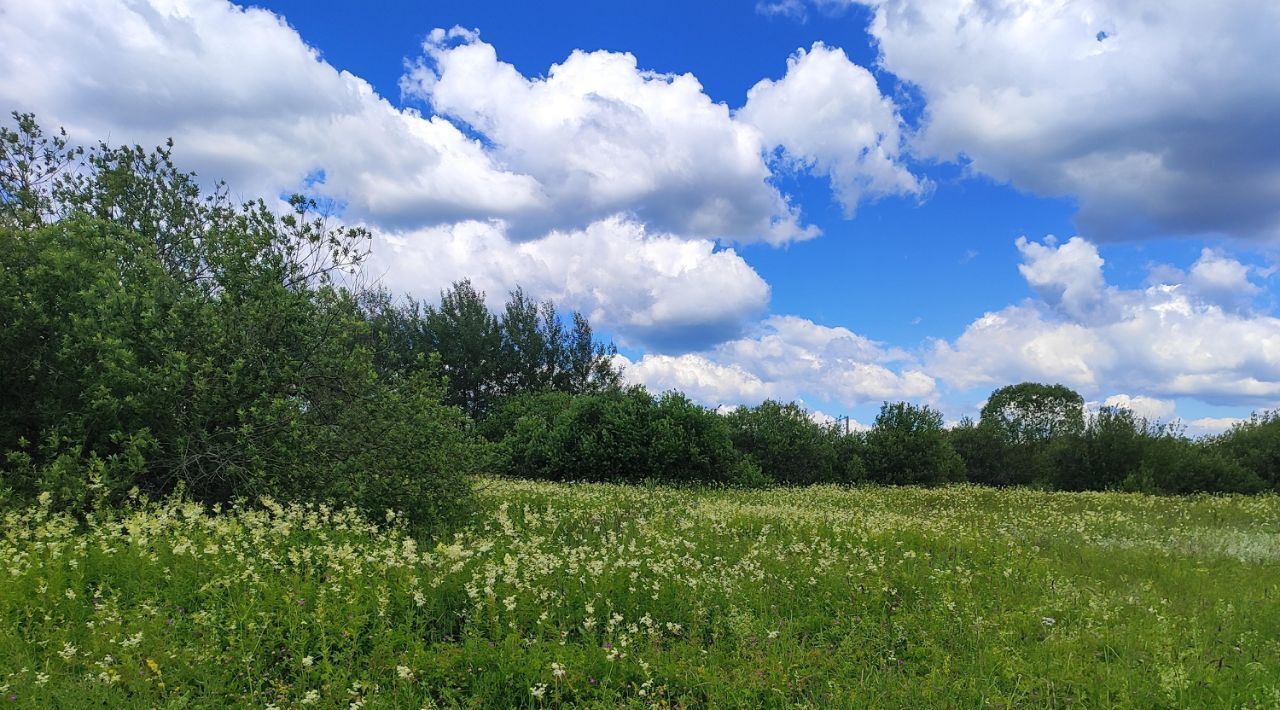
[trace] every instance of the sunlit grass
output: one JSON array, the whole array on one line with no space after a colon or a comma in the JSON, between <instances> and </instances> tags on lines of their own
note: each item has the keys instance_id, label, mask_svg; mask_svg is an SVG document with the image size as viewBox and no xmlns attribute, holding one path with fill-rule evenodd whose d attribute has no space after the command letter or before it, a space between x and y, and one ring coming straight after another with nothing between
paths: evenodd
<instances>
[{"instance_id":1,"label":"sunlit grass","mask_svg":"<svg viewBox=\"0 0 1280 710\"><path fill-rule=\"evenodd\" d=\"M6 515L0 545L0 693L0 702L16 707L299 707L546 706L838 707L893 706L1275 707L1280 704L1280 502L1277 496L1166 498L1119 494L1071 494L961 487L714 491L481 480L481 510L469 529L446 541L418 543L395 525L372 526L351 512L276 506L216 512L178 501L142 506L83 526L39 508Z\"/></svg>"}]
</instances>

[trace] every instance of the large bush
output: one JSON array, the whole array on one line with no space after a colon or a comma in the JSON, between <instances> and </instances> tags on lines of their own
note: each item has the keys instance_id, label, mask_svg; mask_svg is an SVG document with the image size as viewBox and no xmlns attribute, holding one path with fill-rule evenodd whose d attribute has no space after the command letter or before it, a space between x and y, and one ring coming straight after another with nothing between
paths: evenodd
<instances>
[{"instance_id":1,"label":"large bush","mask_svg":"<svg viewBox=\"0 0 1280 710\"><path fill-rule=\"evenodd\" d=\"M1246 470L1257 476L1263 488L1280 491L1280 410L1253 414L1248 420L1237 424L1214 441L1214 447L1243 466Z\"/></svg>"},{"instance_id":2,"label":"large bush","mask_svg":"<svg viewBox=\"0 0 1280 710\"><path fill-rule=\"evenodd\" d=\"M870 480L888 484L935 484L964 480L964 464L951 445L944 430L941 413L927 406L917 406L904 402L883 404L871 430L867 432L865 448L867 475Z\"/></svg>"},{"instance_id":3,"label":"large bush","mask_svg":"<svg viewBox=\"0 0 1280 710\"><path fill-rule=\"evenodd\" d=\"M1165 432L1124 408L1104 407L1091 416L1082 430L1060 437L1055 443L1052 458L1054 468L1052 481L1059 490L1104 490L1121 488L1127 479L1138 474L1143 463L1155 450L1155 443Z\"/></svg>"},{"instance_id":4,"label":"large bush","mask_svg":"<svg viewBox=\"0 0 1280 710\"><path fill-rule=\"evenodd\" d=\"M1026 480L1025 472L1017 468L1018 463L1012 453L1012 447L1002 429L986 423L980 423L966 417L946 432L948 440L963 462L966 478L970 482L994 486L1009 486Z\"/></svg>"},{"instance_id":5,"label":"large bush","mask_svg":"<svg viewBox=\"0 0 1280 710\"><path fill-rule=\"evenodd\" d=\"M1192 441L1181 437L1167 436L1149 441L1146 455L1136 474L1126 481L1125 489L1164 494L1183 494L1207 492L1238 493L1257 493L1266 489L1265 483L1256 473L1211 440Z\"/></svg>"},{"instance_id":6,"label":"large bush","mask_svg":"<svg viewBox=\"0 0 1280 710\"><path fill-rule=\"evenodd\" d=\"M739 407L725 417L732 432L733 444L741 452L751 457L766 476L779 483L800 484L847 482L861 479L863 470L861 458L854 447L845 442L835 428L815 422L804 408L795 403L784 404L769 400L753 408Z\"/></svg>"},{"instance_id":7,"label":"large bush","mask_svg":"<svg viewBox=\"0 0 1280 710\"><path fill-rule=\"evenodd\" d=\"M753 484L760 482L759 470L734 450L728 424L719 414L693 403L679 393L668 393L656 399L641 387L613 388L597 393L572 396L551 392L516 397L503 402L486 425L488 433L505 432L499 446L503 470L511 475L560 480L594 481Z\"/></svg>"},{"instance_id":8,"label":"large bush","mask_svg":"<svg viewBox=\"0 0 1280 710\"><path fill-rule=\"evenodd\" d=\"M297 197L294 213L279 217L260 202L231 206L220 192L203 198L190 175L175 170L165 148L149 155L139 149L101 147L88 153L80 170L63 173L64 159L78 155L58 139L44 139L30 117L20 117L17 131L0 131L0 380L7 401L0 413L0 442L7 495L26 500L47 492L57 506L77 509L118 500L133 488L160 494L181 485L194 499L215 502L267 494L286 499L337 499L360 504L379 517L387 507L405 510L415 524L434 525L466 500L465 474L481 459L459 411L439 404L444 387L429 365L416 376L380 378L367 343L368 326L353 295L335 277L359 267L368 234L329 226L308 212L315 204Z\"/></svg>"}]
</instances>

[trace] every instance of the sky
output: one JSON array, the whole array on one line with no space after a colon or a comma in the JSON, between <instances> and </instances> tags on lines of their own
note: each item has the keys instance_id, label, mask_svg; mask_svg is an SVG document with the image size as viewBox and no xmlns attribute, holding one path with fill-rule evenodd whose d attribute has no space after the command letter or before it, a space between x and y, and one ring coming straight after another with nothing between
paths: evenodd
<instances>
[{"instance_id":1,"label":"sky","mask_svg":"<svg viewBox=\"0 0 1280 710\"><path fill-rule=\"evenodd\" d=\"M433 301L451 282L469 277L497 308L515 286L584 314L619 347L627 378L655 390L680 389L708 406L799 399L816 414L869 423L883 401L906 400L937 407L950 422L975 414L994 387L1027 380L1066 383L1092 403L1125 406L1195 434L1216 432L1252 411L1280 407L1280 269L1280 5L1270 0L1170 3L1159 0L794 0L709 3L272 1L248 6L214 0L0 0L0 108L34 113L45 126L65 126L74 140L155 145L172 136L176 161L208 184L222 179L242 198L310 193L374 234L370 270L391 290Z\"/></svg>"}]
</instances>

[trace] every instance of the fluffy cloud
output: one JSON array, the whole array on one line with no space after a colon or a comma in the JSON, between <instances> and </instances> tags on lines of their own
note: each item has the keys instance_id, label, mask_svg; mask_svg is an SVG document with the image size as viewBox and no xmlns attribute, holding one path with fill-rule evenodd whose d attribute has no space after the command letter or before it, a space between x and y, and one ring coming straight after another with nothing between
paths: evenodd
<instances>
[{"instance_id":1,"label":"fluffy cloud","mask_svg":"<svg viewBox=\"0 0 1280 710\"><path fill-rule=\"evenodd\" d=\"M935 393L935 380L916 367L908 354L856 334L844 328L826 327L795 316L774 316L764 320L753 335L728 341L706 352L669 356L647 355L627 368L627 378L655 390L682 389L706 404L754 404L766 398L787 400L813 398L848 406L884 400L931 398Z\"/></svg>"},{"instance_id":2,"label":"fluffy cloud","mask_svg":"<svg viewBox=\"0 0 1280 710\"><path fill-rule=\"evenodd\" d=\"M1262 290L1249 280L1250 268L1239 262L1219 252L1206 248L1202 252L1200 257L1190 270L1186 282L1186 287L1201 299L1229 310L1247 310L1252 298Z\"/></svg>"},{"instance_id":3,"label":"fluffy cloud","mask_svg":"<svg viewBox=\"0 0 1280 710\"><path fill-rule=\"evenodd\" d=\"M1094 318L1104 306L1107 294L1102 273L1103 262L1094 245L1078 237L1074 237L1060 247L1051 235L1043 244L1029 242L1024 236L1017 239L1016 245L1023 258L1019 271L1039 297L1052 307L1077 320Z\"/></svg>"},{"instance_id":4,"label":"fluffy cloud","mask_svg":"<svg viewBox=\"0 0 1280 710\"><path fill-rule=\"evenodd\" d=\"M671 355L647 354L635 363L620 356L618 360L629 382L646 385L651 391L679 390L695 400L710 405L732 406L738 404L756 404L766 399L779 397L782 390L776 383L767 383L738 364L721 364L704 355L696 354Z\"/></svg>"},{"instance_id":5,"label":"fluffy cloud","mask_svg":"<svg viewBox=\"0 0 1280 710\"><path fill-rule=\"evenodd\" d=\"M590 221L626 210L658 229L685 234L777 243L814 236L817 229L800 225L797 213L768 181L770 173L761 136L753 127L734 120L726 105L712 101L693 74L662 74L640 69L633 54L602 51L574 51L564 61L551 67L544 78L526 78L470 30L432 31L423 47L426 56L412 67L401 83L405 93L427 100L435 111L468 124L492 142L494 155L505 165L537 177L549 199L543 210L522 215L521 224L533 230Z\"/></svg>"},{"instance_id":6,"label":"fluffy cloud","mask_svg":"<svg viewBox=\"0 0 1280 710\"><path fill-rule=\"evenodd\" d=\"M836 193L849 210L862 198L919 188L898 162L898 118L866 72L822 44L793 56L786 78L754 89L747 122L708 96L695 76L646 72L629 53L575 51L540 78L524 77L470 30L433 30L401 82L403 94L425 98L435 115L392 105L363 80L326 63L281 16L219 0L0 0L0 104L36 114L45 125L65 125L76 140L158 144L172 136L180 168L197 171L204 181L226 180L237 197L251 198L304 190L338 205L341 219L375 231L375 268L395 289L430 296L454 279L470 276L499 301L514 285L584 310L624 339L657 347L703 347L734 336L768 304L769 288L734 251L717 248L717 241L784 243L817 235L771 181L774 150L830 176ZM823 91L833 94L829 108L818 106Z\"/></svg>"},{"instance_id":7,"label":"fluffy cloud","mask_svg":"<svg viewBox=\"0 0 1280 710\"><path fill-rule=\"evenodd\" d=\"M747 102L736 117L760 129L768 145L781 146L783 159L796 167L829 176L832 189L849 217L862 199L895 194L920 194L926 187L899 162L901 140L900 119L892 101L881 95L874 77L864 68L851 62L843 50L815 42L810 51L800 50L788 59L787 73L781 80L762 80L749 91Z\"/></svg>"},{"instance_id":8,"label":"fluffy cloud","mask_svg":"<svg viewBox=\"0 0 1280 710\"><path fill-rule=\"evenodd\" d=\"M469 278L499 308L510 290L520 286L541 298L552 298L559 304L584 311L593 322L639 344L661 347L703 347L738 334L741 324L764 309L771 293L767 283L731 249L719 249L710 240L690 240L651 231L633 220L610 217L581 230L555 231L538 239L518 241L511 239L501 224L474 221L406 233L380 235L373 268L392 289L432 294L458 279Z\"/></svg>"},{"instance_id":9,"label":"fluffy cloud","mask_svg":"<svg viewBox=\"0 0 1280 710\"><path fill-rule=\"evenodd\" d=\"M246 9L218 0L175 0L24 3L0 0L0 104L37 114L44 124L65 125L76 139L155 144L174 136L179 164L209 180L225 178L238 196L268 196L303 189L342 205L342 218L375 230L374 271L397 290L431 295L454 280L470 276L498 302L515 286L588 312L597 323L646 346L704 346L734 335L768 303L769 287L735 252L716 248L715 235L779 242L814 235L768 180L767 150L757 129L733 120L726 106L710 101L692 75L669 76L640 71L631 55L575 52L545 80L527 80L496 60L493 48L464 33L451 47L445 33L433 33L427 47L438 73L430 87L431 101L485 134L486 143L468 135L444 117L393 107L364 81L325 63L280 17L261 9ZM428 79L421 65L414 73L420 89Z\"/></svg>"},{"instance_id":10,"label":"fluffy cloud","mask_svg":"<svg viewBox=\"0 0 1280 710\"><path fill-rule=\"evenodd\" d=\"M846 416L838 418L827 414L820 410L811 410L809 414L810 419L819 424L830 426L839 426L841 431L850 432L862 432L869 431L872 427L870 425Z\"/></svg>"},{"instance_id":11,"label":"fluffy cloud","mask_svg":"<svg viewBox=\"0 0 1280 710\"><path fill-rule=\"evenodd\" d=\"M575 51L540 78L526 78L470 30L433 30L401 83L404 95L424 98L439 116L393 106L362 79L328 65L282 18L268 11L217 0L51 0L37 3L0 0L0 103L37 114L45 123L65 125L76 139L157 144L172 136L178 141L180 163L209 179L225 179L239 195L268 196L305 187L346 207L345 216L395 231L476 219L502 219L515 237L537 237L553 229L577 229L624 212L660 231L700 239L783 243L819 234L771 183L770 153L781 144L794 159L830 175L840 199L851 211L860 196L916 191L915 179L898 164L898 119L866 71L848 62L842 52L818 45L793 57L787 78L758 85L750 112L764 128L734 117L728 105L711 100L693 74L672 75L643 70L629 53ZM450 121L466 123L470 135Z\"/></svg>"},{"instance_id":12,"label":"fluffy cloud","mask_svg":"<svg viewBox=\"0 0 1280 710\"><path fill-rule=\"evenodd\" d=\"M1194 436L1219 434L1244 421L1243 419L1231 417L1203 417L1185 423L1187 433Z\"/></svg>"},{"instance_id":13,"label":"fluffy cloud","mask_svg":"<svg viewBox=\"0 0 1280 710\"><path fill-rule=\"evenodd\" d=\"M1280 141L1275 140L1275 126L1280 124L1280 86L1272 69L1280 64L1280 48L1275 28L1280 25L1280 5L1270 0L1233 0L1219 3L1086 0L1071 2L1007 0L861 0L875 11L869 30L880 48L882 67L919 87L927 106L916 150L946 159L965 155L974 169L1040 194L1078 196L1082 231L1095 238L1124 238L1150 233L1222 233L1243 237L1280 237Z\"/></svg>"},{"instance_id":14,"label":"fluffy cloud","mask_svg":"<svg viewBox=\"0 0 1280 710\"><path fill-rule=\"evenodd\" d=\"M1153 421L1168 421L1174 414L1176 407L1175 402L1141 395L1133 396L1123 393L1110 396L1102 402L1103 406L1126 409L1138 416Z\"/></svg>"},{"instance_id":15,"label":"fluffy cloud","mask_svg":"<svg viewBox=\"0 0 1280 710\"><path fill-rule=\"evenodd\" d=\"M1075 238L1063 245L1019 243L1024 258L1023 273L1042 299L1013 305L978 318L952 343L936 341L928 360L928 372L959 389L1026 379L1063 382L1091 394L1116 385L1154 397L1194 397L1206 402L1228 404L1280 402L1280 320L1268 314L1222 307L1220 293L1204 284L1241 283L1244 266L1218 253L1205 251L1181 284L1162 279L1143 289L1121 289L1106 284L1100 277L1102 263L1093 244ZM1106 308L1090 307L1105 300Z\"/></svg>"},{"instance_id":16,"label":"fluffy cloud","mask_svg":"<svg viewBox=\"0 0 1280 710\"><path fill-rule=\"evenodd\" d=\"M206 178L225 179L238 195L267 197L302 188L308 176L325 175L314 191L347 205L348 216L384 226L421 225L474 217L507 217L540 207L546 200L536 179L501 168L480 144L443 119L399 110L377 95L365 81L327 65L281 18L269 12L208 0L160 0L128 3L109 0L26 2L6 0L0 3L0 102L7 108L34 112L43 123L64 126L76 139L157 144L172 136L178 143L179 163Z\"/></svg>"}]
</instances>

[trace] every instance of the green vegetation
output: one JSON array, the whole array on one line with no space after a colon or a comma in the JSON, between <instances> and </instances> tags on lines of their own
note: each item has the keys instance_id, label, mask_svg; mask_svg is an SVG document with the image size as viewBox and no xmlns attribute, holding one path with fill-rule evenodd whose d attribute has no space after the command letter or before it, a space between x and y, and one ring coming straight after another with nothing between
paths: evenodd
<instances>
[{"instance_id":1,"label":"green vegetation","mask_svg":"<svg viewBox=\"0 0 1280 710\"><path fill-rule=\"evenodd\" d=\"M190 503L136 504L80 522L40 506L8 512L2 525L0 692L24 707L548 707L562 705L606 707L1273 707L1280 702L1280 497L1172 497L1111 493L1054 493L969 486L840 488L831 486L749 491L523 482L478 480L478 510L470 526L436 544L419 542L396 521L376 527L357 513L273 504L215 512Z\"/></svg>"},{"instance_id":2,"label":"green vegetation","mask_svg":"<svg viewBox=\"0 0 1280 710\"><path fill-rule=\"evenodd\" d=\"M596 341L587 319L516 290L498 313L469 281L457 282L432 305L363 285L368 233L330 223L315 201L296 195L283 216L261 201L232 205L223 187L206 194L171 162L169 148L74 148L21 115L0 131L0 624L0 698L34 707L674 706L1277 706L1280 692L1280 416L1262 413L1218 437L1196 440L1110 407L1086 416L1082 397L1064 386L1024 383L995 390L979 418L949 429L931 407L886 402L869 432L850 432L813 421L802 406L771 401L721 414L680 395L624 386L610 346ZM1206 493L1263 493L1259 496L1158 498L1139 493Z\"/></svg>"},{"instance_id":3,"label":"green vegetation","mask_svg":"<svg viewBox=\"0 0 1280 710\"><path fill-rule=\"evenodd\" d=\"M203 193L193 177L174 168L169 145L149 152L137 147L72 148L63 134L46 135L30 115L14 115L14 128L0 127L0 326L0 505L29 504L48 493L51 508L85 513L119 504L133 490L162 497L180 488L194 501L224 504L265 495L292 502L344 501L376 520L389 509L401 512L418 531L444 530L465 518L471 498L465 476L484 472L552 480L726 484L741 487L865 482L924 485L963 481L1072 490L1123 490L1170 493L1280 491L1280 419L1265 413L1215 439L1191 442L1176 431L1109 408L1086 418L1081 395L1063 386L1026 383L996 389L979 418L946 430L939 411L907 403L885 403L869 432L846 432L812 421L800 405L769 401L722 416L673 391L658 396L623 384L610 346L597 342L586 318L515 290L498 313L469 281L456 282L434 305L365 285L362 268L370 236L361 229L332 225L315 201L295 195L283 216L260 200L235 206L222 186Z\"/></svg>"},{"instance_id":4,"label":"green vegetation","mask_svg":"<svg viewBox=\"0 0 1280 710\"><path fill-rule=\"evenodd\" d=\"M393 508L416 530L440 529L465 519L472 493L466 479L489 462L489 447L474 431L473 421L494 397L532 385L578 393L617 382L607 348L594 342L589 324L577 313L567 328L551 303L535 304L517 291L501 321L487 314L482 297L464 281L443 297L440 308L393 302L385 292L360 287L369 234L359 229L331 225L314 201L295 195L283 216L261 201L232 205L223 187L203 195L193 176L175 169L168 146L156 150L102 145L87 151L69 146L64 134L46 135L31 116L14 114L14 128L0 127L0 400L0 503L29 504L44 495L53 509L84 513L120 504L133 490L159 497L180 488L191 499L212 504L267 495L290 501L343 501L376 519Z\"/></svg>"}]
</instances>

